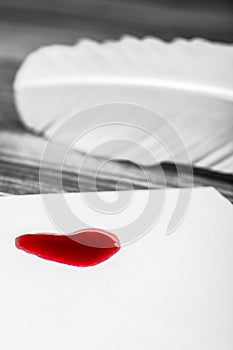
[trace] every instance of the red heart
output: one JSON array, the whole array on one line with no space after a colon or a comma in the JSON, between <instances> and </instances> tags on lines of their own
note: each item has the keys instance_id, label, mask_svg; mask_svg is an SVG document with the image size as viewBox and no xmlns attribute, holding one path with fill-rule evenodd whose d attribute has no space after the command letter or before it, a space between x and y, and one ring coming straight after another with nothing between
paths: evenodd
<instances>
[{"instance_id":1,"label":"red heart","mask_svg":"<svg viewBox=\"0 0 233 350\"><path fill-rule=\"evenodd\" d=\"M120 242L116 236L103 230L95 229L85 229L72 233L74 234L65 235L46 233L28 234L22 235L16 238L15 243L16 247L30 254L33 254L41 258L69 265L84 267L96 265L108 259L113 255L120 250Z\"/></svg>"}]
</instances>

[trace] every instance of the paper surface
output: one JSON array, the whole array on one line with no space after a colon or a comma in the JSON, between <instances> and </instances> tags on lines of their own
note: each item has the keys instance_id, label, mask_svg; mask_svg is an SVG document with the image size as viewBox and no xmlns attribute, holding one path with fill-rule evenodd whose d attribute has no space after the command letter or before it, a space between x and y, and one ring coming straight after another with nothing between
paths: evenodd
<instances>
[{"instance_id":1,"label":"paper surface","mask_svg":"<svg viewBox=\"0 0 233 350\"><path fill-rule=\"evenodd\" d=\"M114 350L144 349L151 350L198 350L232 350L233 344L233 206L215 190L210 188L193 190L191 203L183 222L172 235L165 235L167 224L179 190L174 189L167 191L167 199L162 213L155 227L142 238L122 248L117 254L107 261L93 268L82 269L46 261L18 250L14 247L14 240L18 235L29 232L57 232L56 228L50 221L39 195L31 196L0 198L1 225L0 246L0 325L1 329L0 348L6 350L18 349L31 350L51 349ZM80 194L71 194L66 197L67 201L83 212L84 218L86 210ZM147 191L136 191L132 206L139 211ZM101 197L110 203L115 197L116 193L102 193ZM110 225L110 218L102 218L103 228Z\"/></svg>"}]
</instances>

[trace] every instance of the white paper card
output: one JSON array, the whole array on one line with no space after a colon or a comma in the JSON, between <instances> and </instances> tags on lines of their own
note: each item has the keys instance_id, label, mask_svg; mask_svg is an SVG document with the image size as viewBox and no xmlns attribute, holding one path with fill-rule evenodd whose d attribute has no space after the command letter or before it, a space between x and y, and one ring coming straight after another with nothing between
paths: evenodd
<instances>
[{"instance_id":1,"label":"white paper card","mask_svg":"<svg viewBox=\"0 0 233 350\"><path fill-rule=\"evenodd\" d=\"M194 189L190 206L183 222L173 234L169 235L165 233L173 205L178 195L178 190L167 190L167 200L162 214L156 226L147 234L136 242L124 247L115 255L107 261L93 268L78 268L50 262L16 249L13 241L18 235L29 232L56 231L56 227L50 222L39 195L0 198L1 225L0 246L0 331L0 348L6 350L18 349L29 350L53 349L86 350L156 350L221 350L233 350L233 206L214 189ZM66 196L68 202L76 201L76 206L83 210L84 204L80 195L71 194ZM137 191L135 208L146 194L146 191ZM101 198L114 196L115 194L103 193Z\"/></svg>"}]
</instances>

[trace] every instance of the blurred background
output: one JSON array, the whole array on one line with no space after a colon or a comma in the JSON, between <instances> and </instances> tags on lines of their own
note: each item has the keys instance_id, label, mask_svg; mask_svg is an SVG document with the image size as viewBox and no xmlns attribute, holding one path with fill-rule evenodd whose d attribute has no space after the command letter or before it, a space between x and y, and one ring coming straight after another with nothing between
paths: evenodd
<instances>
[{"instance_id":1,"label":"blurred background","mask_svg":"<svg viewBox=\"0 0 233 350\"><path fill-rule=\"evenodd\" d=\"M178 36L187 38L196 37L201 37L216 41L233 42L233 2L229 0L175 0L57 0L0 0L0 49L1 53L23 56L40 45L52 43L72 43L80 37L86 37L101 41L108 38L118 38L123 34L131 34L141 37L148 35L153 35L169 41Z\"/></svg>"},{"instance_id":2,"label":"blurred background","mask_svg":"<svg viewBox=\"0 0 233 350\"><path fill-rule=\"evenodd\" d=\"M43 45L55 43L71 44L82 38L90 38L100 42L106 39L118 39L124 34L130 34L140 38L150 35L169 41L177 37L190 38L202 37L212 41L233 43L233 0L227 0L185 0L124 0L0 0L0 193L12 193L17 194L38 193L38 172L40 158L45 142L39 135L34 135L24 128L20 121L15 109L12 84L17 70L28 53ZM119 173L126 172L134 176L136 170L124 164L114 170ZM67 174L66 189L70 191L74 190L72 174ZM101 189L111 189L110 185L105 182ZM48 186L45 191L57 191ZM204 184L208 186L209 182L204 179ZM196 184L203 184L202 180ZM90 190L88 182L86 188ZM152 187L160 184L154 183ZM230 194L233 198L231 187Z\"/></svg>"}]
</instances>

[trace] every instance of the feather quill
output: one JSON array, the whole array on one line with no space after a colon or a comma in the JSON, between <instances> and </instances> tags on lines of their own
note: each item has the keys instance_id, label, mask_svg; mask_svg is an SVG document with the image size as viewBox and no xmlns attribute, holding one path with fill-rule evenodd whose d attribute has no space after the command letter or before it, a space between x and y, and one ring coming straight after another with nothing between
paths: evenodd
<instances>
[{"instance_id":1,"label":"feather quill","mask_svg":"<svg viewBox=\"0 0 233 350\"><path fill-rule=\"evenodd\" d=\"M127 36L119 40L100 43L90 40L83 40L72 46L56 45L40 48L28 56L17 73L14 84L15 102L22 121L27 128L48 138L52 136L57 128L70 117L93 106L115 102L131 103L149 108L156 111L176 129L189 153L193 164L229 173L233 173L233 142L232 138L233 124L233 46L228 44L211 43L202 39L185 40L177 39L169 43L152 37L141 39ZM149 136L126 127L118 128L112 125L107 129L99 128L82 138L75 147L85 152L89 152L98 144L114 139L129 137L150 150L155 156L156 161L170 160L166 150ZM164 125L158 125L157 133L166 139L176 161L182 161L182 150L172 140L172 136ZM124 150L125 157L140 164L150 165L151 161L142 150L132 147ZM111 158L113 153L111 146L96 150L96 154ZM56 141L66 143L70 140L68 133L73 135L78 130L71 130ZM90 115L90 119L95 117L98 122L98 116Z\"/></svg>"}]
</instances>

